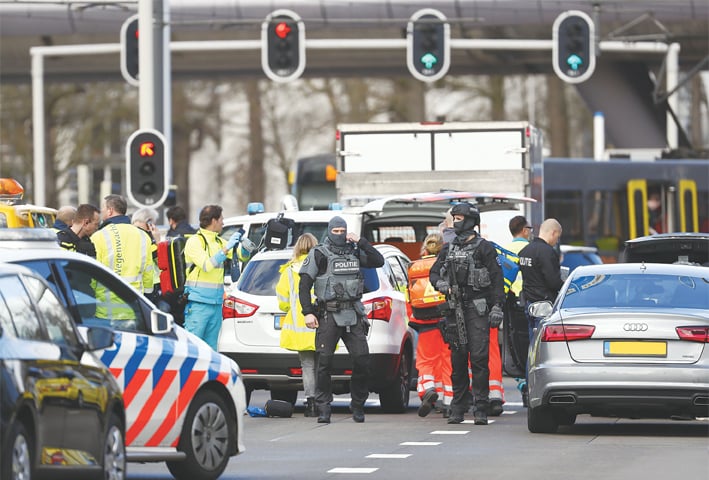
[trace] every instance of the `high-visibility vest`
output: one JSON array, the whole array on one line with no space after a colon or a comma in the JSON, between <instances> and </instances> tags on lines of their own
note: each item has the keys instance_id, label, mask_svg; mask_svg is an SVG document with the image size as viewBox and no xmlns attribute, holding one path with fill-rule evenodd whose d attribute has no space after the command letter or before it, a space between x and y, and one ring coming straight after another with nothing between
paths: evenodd
<instances>
[{"instance_id":1,"label":"high-visibility vest","mask_svg":"<svg viewBox=\"0 0 709 480\"><path fill-rule=\"evenodd\" d=\"M315 350L315 330L306 326L299 299L300 268L308 254L303 254L298 258L283 265L280 270L281 274L276 287L276 291L279 307L285 314L281 322L280 347L290 350L297 351Z\"/></svg>"},{"instance_id":2,"label":"high-visibility vest","mask_svg":"<svg viewBox=\"0 0 709 480\"><path fill-rule=\"evenodd\" d=\"M226 246L226 242L215 232L201 228L197 233L188 238L185 244L184 254L187 271L185 285L185 291L189 293L189 301L193 301L211 304L221 304L223 300L224 284L224 262L213 264L213 257ZM227 258L231 258L232 252L227 252Z\"/></svg>"},{"instance_id":3,"label":"high-visibility vest","mask_svg":"<svg viewBox=\"0 0 709 480\"><path fill-rule=\"evenodd\" d=\"M154 277L154 267L151 248L152 244L149 235L131 224L113 223L105 226L92 235L91 239L96 249L96 259L111 269L141 293L151 293L153 289ZM100 318L127 320L136 318L132 307L98 282L95 286L95 293L97 300L96 316Z\"/></svg>"}]
</instances>

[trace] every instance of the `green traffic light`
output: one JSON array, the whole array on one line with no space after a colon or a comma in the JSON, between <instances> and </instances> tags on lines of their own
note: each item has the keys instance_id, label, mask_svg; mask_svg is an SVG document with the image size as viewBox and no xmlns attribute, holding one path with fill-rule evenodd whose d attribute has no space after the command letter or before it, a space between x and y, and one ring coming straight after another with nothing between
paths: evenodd
<instances>
[{"instance_id":1,"label":"green traffic light","mask_svg":"<svg viewBox=\"0 0 709 480\"><path fill-rule=\"evenodd\" d=\"M420 60L423 65L428 69L432 69L437 62L438 64L438 58L434 55L432 53L428 52L422 56Z\"/></svg>"},{"instance_id":2,"label":"green traffic light","mask_svg":"<svg viewBox=\"0 0 709 480\"><path fill-rule=\"evenodd\" d=\"M567 57L566 63L571 69L575 71L579 69L583 64L584 62L582 58L578 55L576 54L572 54Z\"/></svg>"}]
</instances>

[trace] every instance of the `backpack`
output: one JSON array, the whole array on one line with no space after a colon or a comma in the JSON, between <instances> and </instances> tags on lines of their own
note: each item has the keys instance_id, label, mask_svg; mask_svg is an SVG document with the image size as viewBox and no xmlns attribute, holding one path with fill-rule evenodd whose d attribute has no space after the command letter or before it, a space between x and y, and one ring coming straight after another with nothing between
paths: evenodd
<instances>
[{"instance_id":1,"label":"backpack","mask_svg":"<svg viewBox=\"0 0 709 480\"><path fill-rule=\"evenodd\" d=\"M296 223L291 219L285 218L281 212L277 217L269 220L266 224L266 231L264 235L264 244L267 250L281 250L287 247L289 242L289 234Z\"/></svg>"},{"instance_id":2,"label":"backpack","mask_svg":"<svg viewBox=\"0 0 709 480\"><path fill-rule=\"evenodd\" d=\"M184 251L186 240L184 237L174 237L158 243L157 248L157 265L160 270L160 287L163 294L166 294L181 291L184 287L186 276L186 264L184 256Z\"/></svg>"},{"instance_id":3,"label":"backpack","mask_svg":"<svg viewBox=\"0 0 709 480\"><path fill-rule=\"evenodd\" d=\"M429 272L431 267L436 260L436 256L429 256L412 262L408 271L408 280L409 300L414 318L421 320L427 320L442 317L440 306L446 302L445 295L437 291L429 281Z\"/></svg>"},{"instance_id":4,"label":"backpack","mask_svg":"<svg viewBox=\"0 0 709 480\"><path fill-rule=\"evenodd\" d=\"M515 281L520 268L519 267L519 256L515 253L502 247L494 242L490 242L496 250L498 262L502 268L504 280L504 288L505 294L507 294L511 286Z\"/></svg>"}]
</instances>

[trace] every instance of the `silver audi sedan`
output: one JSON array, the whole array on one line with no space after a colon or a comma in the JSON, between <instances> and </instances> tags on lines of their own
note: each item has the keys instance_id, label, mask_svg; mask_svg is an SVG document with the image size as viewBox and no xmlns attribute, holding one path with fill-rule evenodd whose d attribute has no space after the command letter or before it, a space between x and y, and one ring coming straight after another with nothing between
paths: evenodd
<instances>
[{"instance_id":1,"label":"silver audi sedan","mask_svg":"<svg viewBox=\"0 0 709 480\"><path fill-rule=\"evenodd\" d=\"M534 433L554 433L560 425L573 425L578 414L612 417L692 419L709 416L709 268L689 265L632 263L581 266L574 270L564 284L555 303L538 302L530 306L530 314L543 319L535 333L529 352L528 386L529 390L528 429Z\"/></svg>"}]
</instances>

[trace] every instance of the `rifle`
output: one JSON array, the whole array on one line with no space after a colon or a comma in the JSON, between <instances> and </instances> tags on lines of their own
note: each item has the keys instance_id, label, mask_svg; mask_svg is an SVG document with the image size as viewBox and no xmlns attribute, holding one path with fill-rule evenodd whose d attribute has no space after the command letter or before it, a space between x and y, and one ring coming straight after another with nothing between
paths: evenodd
<instances>
[{"instance_id":1,"label":"rifle","mask_svg":"<svg viewBox=\"0 0 709 480\"><path fill-rule=\"evenodd\" d=\"M455 270L453 261L446 261L446 271L450 288L450 292L447 296L446 294L448 306L450 311L454 312L457 334L457 338L452 345L458 347L467 345L467 332L461 299L460 288L456 280Z\"/></svg>"}]
</instances>

